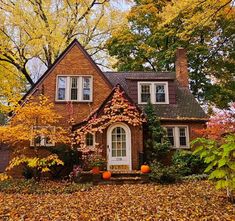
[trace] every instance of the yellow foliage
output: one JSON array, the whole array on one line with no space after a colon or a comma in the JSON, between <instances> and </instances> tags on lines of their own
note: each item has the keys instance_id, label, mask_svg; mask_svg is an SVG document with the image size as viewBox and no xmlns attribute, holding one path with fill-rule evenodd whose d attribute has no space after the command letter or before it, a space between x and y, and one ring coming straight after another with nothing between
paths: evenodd
<instances>
[{"instance_id":1,"label":"yellow foliage","mask_svg":"<svg viewBox=\"0 0 235 221\"><path fill-rule=\"evenodd\" d=\"M181 37L187 38L187 36L191 34L196 28L211 27L215 25L215 20L220 17L224 19L235 19L234 2L231 0L208 0L204 1L198 0L174 0L166 5L161 14L162 21L161 26L169 25L174 22L177 18L180 18L182 23L183 23L184 29L179 35Z\"/></svg>"},{"instance_id":2,"label":"yellow foliage","mask_svg":"<svg viewBox=\"0 0 235 221\"><path fill-rule=\"evenodd\" d=\"M0 173L0 181L4 181L12 178L10 177L12 176L10 176L5 173Z\"/></svg>"},{"instance_id":3,"label":"yellow foliage","mask_svg":"<svg viewBox=\"0 0 235 221\"><path fill-rule=\"evenodd\" d=\"M31 168L34 168L43 173L43 172L47 172L50 171L50 167L54 165L64 165L63 161L60 160L56 154L52 154L48 156L43 158L35 157L28 157L23 155L15 157L10 161L9 165L6 170L7 171L8 171L19 165L23 164Z\"/></svg>"},{"instance_id":4,"label":"yellow foliage","mask_svg":"<svg viewBox=\"0 0 235 221\"><path fill-rule=\"evenodd\" d=\"M38 135L42 135L46 137L49 137L51 142L56 143L70 143L69 132L58 125L59 121L61 117L54 109L54 105L48 101L48 100L44 95L39 96L39 101L33 100L33 98L29 98L23 105L17 105L14 109L14 114L9 123L4 126L0 126L0 141L9 143L14 144L18 144L22 142L28 141L29 142ZM55 128L54 130L50 128Z\"/></svg>"}]
</instances>

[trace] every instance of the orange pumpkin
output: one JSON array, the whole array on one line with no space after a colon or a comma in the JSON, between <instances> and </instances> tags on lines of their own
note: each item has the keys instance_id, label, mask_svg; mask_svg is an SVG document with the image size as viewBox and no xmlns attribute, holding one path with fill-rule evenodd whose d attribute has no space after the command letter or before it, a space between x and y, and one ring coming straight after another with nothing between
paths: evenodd
<instances>
[{"instance_id":1,"label":"orange pumpkin","mask_svg":"<svg viewBox=\"0 0 235 221\"><path fill-rule=\"evenodd\" d=\"M150 167L147 165L142 165L141 168L141 172L144 173L149 173L150 171Z\"/></svg>"},{"instance_id":2,"label":"orange pumpkin","mask_svg":"<svg viewBox=\"0 0 235 221\"><path fill-rule=\"evenodd\" d=\"M107 171L103 172L102 176L104 180L109 180L111 177L111 172L110 171Z\"/></svg>"},{"instance_id":3,"label":"orange pumpkin","mask_svg":"<svg viewBox=\"0 0 235 221\"><path fill-rule=\"evenodd\" d=\"M99 174L100 172L100 171L99 167L93 167L92 169L92 173L95 174Z\"/></svg>"}]
</instances>

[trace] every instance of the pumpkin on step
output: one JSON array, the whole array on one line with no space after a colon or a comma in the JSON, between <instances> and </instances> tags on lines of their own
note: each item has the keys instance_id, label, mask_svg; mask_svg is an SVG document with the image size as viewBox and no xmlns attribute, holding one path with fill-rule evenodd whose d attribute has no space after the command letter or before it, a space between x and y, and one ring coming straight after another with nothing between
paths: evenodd
<instances>
[{"instance_id":1,"label":"pumpkin on step","mask_svg":"<svg viewBox=\"0 0 235 221\"><path fill-rule=\"evenodd\" d=\"M142 165L141 168L141 172L144 173L149 173L150 171L150 167L147 165Z\"/></svg>"},{"instance_id":2,"label":"pumpkin on step","mask_svg":"<svg viewBox=\"0 0 235 221\"><path fill-rule=\"evenodd\" d=\"M103 172L102 176L104 180L109 180L111 177L111 172L110 171L107 171Z\"/></svg>"}]
</instances>

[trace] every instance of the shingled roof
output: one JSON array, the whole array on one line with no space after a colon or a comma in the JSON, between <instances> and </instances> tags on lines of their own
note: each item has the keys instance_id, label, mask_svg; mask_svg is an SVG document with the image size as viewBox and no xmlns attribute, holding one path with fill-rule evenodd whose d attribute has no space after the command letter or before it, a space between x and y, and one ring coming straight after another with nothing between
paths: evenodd
<instances>
[{"instance_id":1,"label":"shingled roof","mask_svg":"<svg viewBox=\"0 0 235 221\"><path fill-rule=\"evenodd\" d=\"M178 87L176 83L176 104L155 104L154 106L156 111L156 115L163 120L200 120L205 121L208 117L203 110L192 94L188 89ZM136 90L137 88L137 81L150 80L148 81L157 80L165 80L176 81L175 72L103 72L112 85L114 86L119 83L131 98L131 93L129 90L128 81L136 81ZM138 105L142 110L145 105ZM138 101L133 99L137 105L138 102Z\"/></svg>"}]
</instances>

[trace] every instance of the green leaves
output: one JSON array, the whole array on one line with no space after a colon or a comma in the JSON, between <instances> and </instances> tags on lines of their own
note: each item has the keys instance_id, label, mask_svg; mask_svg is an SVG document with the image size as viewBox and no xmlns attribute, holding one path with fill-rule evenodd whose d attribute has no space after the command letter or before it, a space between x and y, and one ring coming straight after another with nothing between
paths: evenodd
<instances>
[{"instance_id":1,"label":"green leaves","mask_svg":"<svg viewBox=\"0 0 235 221\"><path fill-rule=\"evenodd\" d=\"M232 191L235 191L235 159L234 155L235 149L235 134L225 136L222 140L222 144L221 141L215 141L203 138L196 139L192 143L196 148L193 154L200 154L200 157L204 159L204 162L208 164L207 169L206 167L205 172L210 173L209 179L216 181L216 188L219 189L227 188L229 193L231 193L228 197L232 197ZM195 146L198 145L200 146Z\"/></svg>"}]
</instances>

